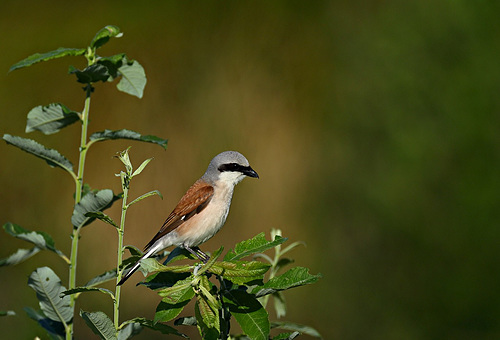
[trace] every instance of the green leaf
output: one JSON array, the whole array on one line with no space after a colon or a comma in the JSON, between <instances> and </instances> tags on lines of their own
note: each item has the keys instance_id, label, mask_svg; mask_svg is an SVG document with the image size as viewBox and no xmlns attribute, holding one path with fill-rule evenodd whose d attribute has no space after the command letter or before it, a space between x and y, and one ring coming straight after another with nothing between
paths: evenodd
<instances>
[{"instance_id":1,"label":"green leaf","mask_svg":"<svg viewBox=\"0 0 500 340\"><path fill-rule=\"evenodd\" d=\"M315 329L311 327L303 325L290 322L272 322L271 324L271 328L277 328L292 331L296 331L313 337L320 338L321 340L322 337L319 332Z\"/></svg>"},{"instance_id":2,"label":"green leaf","mask_svg":"<svg viewBox=\"0 0 500 340\"><path fill-rule=\"evenodd\" d=\"M77 294L84 292L89 292L96 291L109 295L115 301L115 297L113 292L108 289L103 288L87 287L77 287L77 288L69 290L67 290L61 293L62 296Z\"/></svg>"},{"instance_id":3,"label":"green leaf","mask_svg":"<svg viewBox=\"0 0 500 340\"><path fill-rule=\"evenodd\" d=\"M127 62L127 58L125 54L121 53L122 54L119 54L107 57L100 57L97 59L97 63L102 65L106 67L108 70L109 75L110 73L110 79L108 79L108 81L112 81L113 80L119 76L118 69L122 66L124 62Z\"/></svg>"},{"instance_id":4,"label":"green leaf","mask_svg":"<svg viewBox=\"0 0 500 340\"><path fill-rule=\"evenodd\" d=\"M49 60L63 57L68 56L77 56L84 55L87 49L67 48L59 48L56 50L44 53L36 53L11 66L8 72L21 68L30 66L36 63Z\"/></svg>"},{"instance_id":5,"label":"green leaf","mask_svg":"<svg viewBox=\"0 0 500 340\"><path fill-rule=\"evenodd\" d=\"M196 259L196 257L188 251L185 249L181 247L176 247L169 253L167 258L164 262L164 264L172 263L180 260L189 259Z\"/></svg>"},{"instance_id":6,"label":"green leaf","mask_svg":"<svg viewBox=\"0 0 500 340\"><path fill-rule=\"evenodd\" d=\"M97 286L98 285L102 283L114 280L116 280L117 274L116 267L115 269L108 271L93 278L87 282L84 286L89 287Z\"/></svg>"},{"instance_id":7,"label":"green leaf","mask_svg":"<svg viewBox=\"0 0 500 340\"><path fill-rule=\"evenodd\" d=\"M40 248L36 247L35 247L31 249L19 249L14 253L6 258L0 259L0 266L5 266L16 265L28 259L36 254L40 251Z\"/></svg>"},{"instance_id":8,"label":"green leaf","mask_svg":"<svg viewBox=\"0 0 500 340\"><path fill-rule=\"evenodd\" d=\"M105 140L125 139L146 142L157 144L161 146L166 149L167 144L168 140L159 138L155 136L149 135L142 135L134 131L123 129L115 131L110 130L106 130L92 134L89 138L91 142L97 142Z\"/></svg>"},{"instance_id":9,"label":"green leaf","mask_svg":"<svg viewBox=\"0 0 500 340\"><path fill-rule=\"evenodd\" d=\"M151 258L148 258L141 260L141 268L145 273L160 272L174 272L179 273L188 272L192 271L194 267L190 265L172 266L165 266L159 263L156 259Z\"/></svg>"},{"instance_id":10,"label":"green leaf","mask_svg":"<svg viewBox=\"0 0 500 340\"><path fill-rule=\"evenodd\" d=\"M180 286L180 289L174 289L170 288L170 292L165 294L165 290L161 291L162 293L159 292L159 295L163 297L162 302L160 302L156 309L154 320L155 323L160 322L166 322L171 320L178 316L183 309L189 302L194 296L194 291L191 285L191 277L186 284L185 280L177 282L174 286Z\"/></svg>"},{"instance_id":11,"label":"green leaf","mask_svg":"<svg viewBox=\"0 0 500 340\"><path fill-rule=\"evenodd\" d=\"M120 327L123 327L128 324L133 323L138 323L143 326L160 332L163 334L171 334L187 338L187 336L179 332L174 328L164 324L158 323L154 323L154 321L143 318L135 318L124 322Z\"/></svg>"},{"instance_id":12,"label":"green leaf","mask_svg":"<svg viewBox=\"0 0 500 340\"><path fill-rule=\"evenodd\" d=\"M29 307L23 307L28 316L33 320L34 320L47 331L52 339L63 340L65 333L65 329L63 323L54 321L48 318L40 311L36 311Z\"/></svg>"},{"instance_id":13,"label":"green leaf","mask_svg":"<svg viewBox=\"0 0 500 340\"><path fill-rule=\"evenodd\" d=\"M141 282L140 284L145 286L150 289L155 290L162 289L167 287L171 287L175 284L180 280L183 280L192 275L188 272L183 273L165 272L160 272L149 276L146 278L145 282Z\"/></svg>"},{"instance_id":14,"label":"green leaf","mask_svg":"<svg viewBox=\"0 0 500 340\"><path fill-rule=\"evenodd\" d=\"M229 310L241 327L244 333L254 340L267 340L270 332L270 325L267 312L254 296L242 290L232 290L227 292L223 295L225 306L229 307Z\"/></svg>"},{"instance_id":15,"label":"green leaf","mask_svg":"<svg viewBox=\"0 0 500 340\"><path fill-rule=\"evenodd\" d=\"M208 303L212 310L215 312L222 308L222 305L212 293L212 289L214 286L209 280L207 276L203 275L199 277L199 279L197 289L197 296L203 295L203 296Z\"/></svg>"},{"instance_id":16,"label":"green leaf","mask_svg":"<svg viewBox=\"0 0 500 340\"><path fill-rule=\"evenodd\" d=\"M89 212L85 213L84 217L96 218L102 221L115 227L115 228L119 228L119 226L107 215L99 211L95 212Z\"/></svg>"},{"instance_id":17,"label":"green leaf","mask_svg":"<svg viewBox=\"0 0 500 340\"><path fill-rule=\"evenodd\" d=\"M66 291L66 288L61 285L61 281L57 275L48 267L41 267L34 271L30 276L28 281L28 285L35 290L41 309L48 318L52 320L65 323L69 323L72 319L73 315L73 309L70 305L70 296L61 297L62 292Z\"/></svg>"},{"instance_id":18,"label":"green leaf","mask_svg":"<svg viewBox=\"0 0 500 340\"><path fill-rule=\"evenodd\" d=\"M143 328L140 323L128 323L130 324L126 324L123 328L119 330L118 336L118 340L126 340L131 338L135 335L138 335L143 329Z\"/></svg>"},{"instance_id":19,"label":"green leaf","mask_svg":"<svg viewBox=\"0 0 500 340\"><path fill-rule=\"evenodd\" d=\"M100 311L96 312L88 312L81 310L80 315L84 320L87 325L92 329L92 331L102 339L109 340L117 340L115 327L114 327L113 323L106 314Z\"/></svg>"},{"instance_id":20,"label":"green leaf","mask_svg":"<svg viewBox=\"0 0 500 340\"><path fill-rule=\"evenodd\" d=\"M28 113L26 131L28 133L37 130L47 135L55 133L61 129L79 120L79 114L76 112L71 110L62 104L58 103L53 103L46 106L38 106L34 108Z\"/></svg>"},{"instance_id":21,"label":"green leaf","mask_svg":"<svg viewBox=\"0 0 500 340\"><path fill-rule=\"evenodd\" d=\"M130 160L129 154L128 152L131 147L128 147L128 148L122 151L117 153L118 155L116 156L124 165L126 169L126 171L127 172L123 173L127 175L127 178L132 172L133 167Z\"/></svg>"},{"instance_id":22,"label":"green leaf","mask_svg":"<svg viewBox=\"0 0 500 340\"><path fill-rule=\"evenodd\" d=\"M272 294L278 291L284 290L308 284L312 284L319 280L322 276L321 274L313 275L309 274L308 269L303 267L296 267L289 270L283 274L279 276L275 277L264 284L264 285L256 287L252 290L252 294L256 294L256 297L260 297L268 294Z\"/></svg>"},{"instance_id":23,"label":"green leaf","mask_svg":"<svg viewBox=\"0 0 500 340\"><path fill-rule=\"evenodd\" d=\"M80 70L70 66L69 74L75 74L77 78L77 81L81 83L86 84L94 83L99 81L106 82L111 76L107 67L103 65L99 64L94 64L87 67L83 70Z\"/></svg>"},{"instance_id":24,"label":"green leaf","mask_svg":"<svg viewBox=\"0 0 500 340\"><path fill-rule=\"evenodd\" d=\"M262 280L264 275L272 265L258 261L244 261L228 262L225 261L221 262L216 262L209 271L217 275L220 275L226 279L236 284L242 284L257 280Z\"/></svg>"},{"instance_id":25,"label":"green leaf","mask_svg":"<svg viewBox=\"0 0 500 340\"><path fill-rule=\"evenodd\" d=\"M129 62L123 64L118 70L122 77L117 85L117 89L121 91L137 97L142 98L144 90L147 80L144 69L137 61L132 61L131 63Z\"/></svg>"},{"instance_id":26,"label":"green leaf","mask_svg":"<svg viewBox=\"0 0 500 340\"><path fill-rule=\"evenodd\" d=\"M49 149L45 147L37 142L33 140L7 134L4 134L3 138L7 143L15 146L26 152L27 152L45 160L50 166L55 167L60 167L65 170L71 173L75 176L73 172L73 167L72 163L63 156L57 151L53 149Z\"/></svg>"},{"instance_id":27,"label":"green leaf","mask_svg":"<svg viewBox=\"0 0 500 340\"><path fill-rule=\"evenodd\" d=\"M284 294L280 291L273 293L273 298L276 315L278 319L282 317L286 316L286 304Z\"/></svg>"},{"instance_id":28,"label":"green leaf","mask_svg":"<svg viewBox=\"0 0 500 340\"><path fill-rule=\"evenodd\" d=\"M174 325L180 325L195 326L197 325L196 318L197 317L192 316L190 317L183 317L179 318L174 321Z\"/></svg>"},{"instance_id":29,"label":"green leaf","mask_svg":"<svg viewBox=\"0 0 500 340\"><path fill-rule=\"evenodd\" d=\"M204 273L205 271L210 270L220 256L224 248L222 245L219 249L214 252L206 264L204 264L197 274L198 276Z\"/></svg>"},{"instance_id":30,"label":"green leaf","mask_svg":"<svg viewBox=\"0 0 500 340\"><path fill-rule=\"evenodd\" d=\"M225 261L237 260L255 253L262 252L266 250L270 249L285 242L287 239L280 236L275 237L274 241L269 241L265 238L265 234L263 232L250 239L236 244L235 248L227 253L224 258Z\"/></svg>"},{"instance_id":31,"label":"green leaf","mask_svg":"<svg viewBox=\"0 0 500 340\"><path fill-rule=\"evenodd\" d=\"M215 340L219 339L220 329L219 315L217 311L212 310L207 301L203 296L198 296L195 306L195 314L197 322L197 326L201 336L205 340Z\"/></svg>"},{"instance_id":32,"label":"green leaf","mask_svg":"<svg viewBox=\"0 0 500 340\"><path fill-rule=\"evenodd\" d=\"M47 249L58 253L59 251L55 247L54 241L50 235L45 232L31 231L27 230L16 224L9 222L3 225L5 232L14 237L24 240L33 244L41 249Z\"/></svg>"},{"instance_id":33,"label":"green leaf","mask_svg":"<svg viewBox=\"0 0 500 340\"><path fill-rule=\"evenodd\" d=\"M75 205L72 216L71 221L74 227L77 228L90 224L96 218L85 216L89 212L96 212L101 211L111 206L113 202L121 198L120 195L114 195L111 189L105 189L95 192L90 192L86 195L82 197L81 201Z\"/></svg>"},{"instance_id":34,"label":"green leaf","mask_svg":"<svg viewBox=\"0 0 500 340\"><path fill-rule=\"evenodd\" d=\"M109 41L109 39L114 37L118 38L124 35L120 32L120 28L116 26L112 25L108 25L103 28L96 33L90 44L91 49L92 48L96 48L96 49L102 46Z\"/></svg>"},{"instance_id":35,"label":"green leaf","mask_svg":"<svg viewBox=\"0 0 500 340\"><path fill-rule=\"evenodd\" d=\"M132 175L132 177L133 177L140 174L144 169L147 165L153 158L148 158L150 159L147 159L136 169Z\"/></svg>"},{"instance_id":36,"label":"green leaf","mask_svg":"<svg viewBox=\"0 0 500 340\"><path fill-rule=\"evenodd\" d=\"M163 197L161 193L157 190L155 190L144 194L135 199L127 205L129 206L138 202L150 196L157 195L161 197L163 200Z\"/></svg>"},{"instance_id":37,"label":"green leaf","mask_svg":"<svg viewBox=\"0 0 500 340\"><path fill-rule=\"evenodd\" d=\"M66 256L59 250L55 248L54 242L51 236L44 232L26 230L18 225L10 222L3 225L4 230L10 235L34 244L36 247L30 250L20 249L8 258L0 260L0 265L11 265L19 263L38 253L41 250L50 250L69 262Z\"/></svg>"},{"instance_id":38,"label":"green leaf","mask_svg":"<svg viewBox=\"0 0 500 340\"><path fill-rule=\"evenodd\" d=\"M13 311L9 310L10 311L0 311L0 316L14 316L17 314Z\"/></svg>"},{"instance_id":39,"label":"green leaf","mask_svg":"<svg viewBox=\"0 0 500 340\"><path fill-rule=\"evenodd\" d=\"M183 280L176 282L173 286L159 290L157 293L162 297L162 301L169 303L173 303L174 304L178 302L188 298L193 290L192 285L193 278L194 277L190 276ZM193 291L193 295L191 298L195 295Z\"/></svg>"}]
</instances>

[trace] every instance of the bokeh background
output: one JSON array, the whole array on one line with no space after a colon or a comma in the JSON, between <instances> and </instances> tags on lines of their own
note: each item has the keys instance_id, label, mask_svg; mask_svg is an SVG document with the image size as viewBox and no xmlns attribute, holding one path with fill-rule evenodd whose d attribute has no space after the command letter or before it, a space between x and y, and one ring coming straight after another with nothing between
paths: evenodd
<instances>
[{"instance_id":1,"label":"bokeh background","mask_svg":"<svg viewBox=\"0 0 500 340\"><path fill-rule=\"evenodd\" d=\"M129 210L125 242L141 247L149 240L187 187L202 174L213 155L233 148L245 154L262 179L245 181L238 186L226 227L202 248L209 251L223 245L227 248L260 232L279 227L291 241L302 240L308 245L292 252L297 264L324 275L319 283L287 292L288 314L285 319L314 326L328 339L500 339L500 211L499 207L500 1L210 1L88 2L3 0L0 4L1 53L0 58L0 132L33 138L77 162L79 128L77 124L51 136L24 133L26 115L34 106L60 102L77 111L83 107L83 91L67 72L68 65L85 66L80 58L63 58L7 74L8 67L27 56L61 47L85 47L100 28L113 23L125 33L99 50L104 56L124 51L145 66L148 83L142 100L118 92L112 84L98 84L92 100L90 132L125 128L170 139L167 152L154 145L122 141L99 143L89 151L85 181L93 187L119 189L117 174L122 166L111 156L132 144L131 157L136 166L149 157L156 158L132 184L132 197L154 189L160 190L166 199L150 198ZM55 238L57 247L69 254L73 185L71 178L58 169L50 168L42 161L1 142L0 224L11 221L30 229L45 230ZM42 253L14 268L0 268L1 310L15 310L18 316L0 318L3 339L47 338L45 332L23 314L22 306L36 307L35 293L26 285L29 274L39 266L50 265L67 284L67 267L51 253ZM113 229L98 222L84 229L80 243L78 284L116 265L116 237ZM122 320L136 316L152 318L159 298L146 288L133 286L142 277L137 273L123 289ZM112 311L111 301L91 292L79 299L78 309ZM27 245L2 233L0 240L1 258ZM75 325L77 339L95 338L79 318ZM160 336L146 329L138 339L152 339ZM117 206L107 212L118 220Z\"/></svg>"}]
</instances>

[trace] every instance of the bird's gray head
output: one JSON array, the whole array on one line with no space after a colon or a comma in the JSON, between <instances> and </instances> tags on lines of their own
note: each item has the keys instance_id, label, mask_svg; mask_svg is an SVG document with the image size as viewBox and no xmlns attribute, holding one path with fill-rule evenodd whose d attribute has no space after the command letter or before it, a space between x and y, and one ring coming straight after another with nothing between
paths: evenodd
<instances>
[{"instance_id":1,"label":"bird's gray head","mask_svg":"<svg viewBox=\"0 0 500 340\"><path fill-rule=\"evenodd\" d=\"M251 168L248 161L241 153L234 151L226 151L219 154L212 159L205 173L202 178L210 183L214 183L218 180L222 180L227 183L235 185L247 176L250 177L259 178L258 174Z\"/></svg>"}]
</instances>

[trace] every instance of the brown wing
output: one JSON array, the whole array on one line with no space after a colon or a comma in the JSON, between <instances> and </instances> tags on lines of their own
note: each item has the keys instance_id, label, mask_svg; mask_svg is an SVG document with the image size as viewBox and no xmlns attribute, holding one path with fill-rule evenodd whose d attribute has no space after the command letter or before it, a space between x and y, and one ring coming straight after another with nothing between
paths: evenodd
<instances>
[{"instance_id":1,"label":"brown wing","mask_svg":"<svg viewBox=\"0 0 500 340\"><path fill-rule=\"evenodd\" d=\"M159 239L178 227L190 218L203 210L210 201L213 195L214 189L212 186L203 181L197 181L192 185L180 200L177 205L167 218L159 231L145 247L145 251L149 248Z\"/></svg>"}]
</instances>

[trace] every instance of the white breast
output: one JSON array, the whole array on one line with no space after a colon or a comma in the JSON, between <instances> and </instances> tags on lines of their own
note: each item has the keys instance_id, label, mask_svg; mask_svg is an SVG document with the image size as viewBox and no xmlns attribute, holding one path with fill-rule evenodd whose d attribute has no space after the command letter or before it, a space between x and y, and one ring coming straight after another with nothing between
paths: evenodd
<instances>
[{"instance_id":1,"label":"white breast","mask_svg":"<svg viewBox=\"0 0 500 340\"><path fill-rule=\"evenodd\" d=\"M224 224L228 215L234 189L234 185L223 183L215 188L214 195L210 202L204 210L198 214L192 217L178 228L177 232L178 236L178 244L183 244L190 247L194 247L208 240L218 232Z\"/></svg>"}]
</instances>

